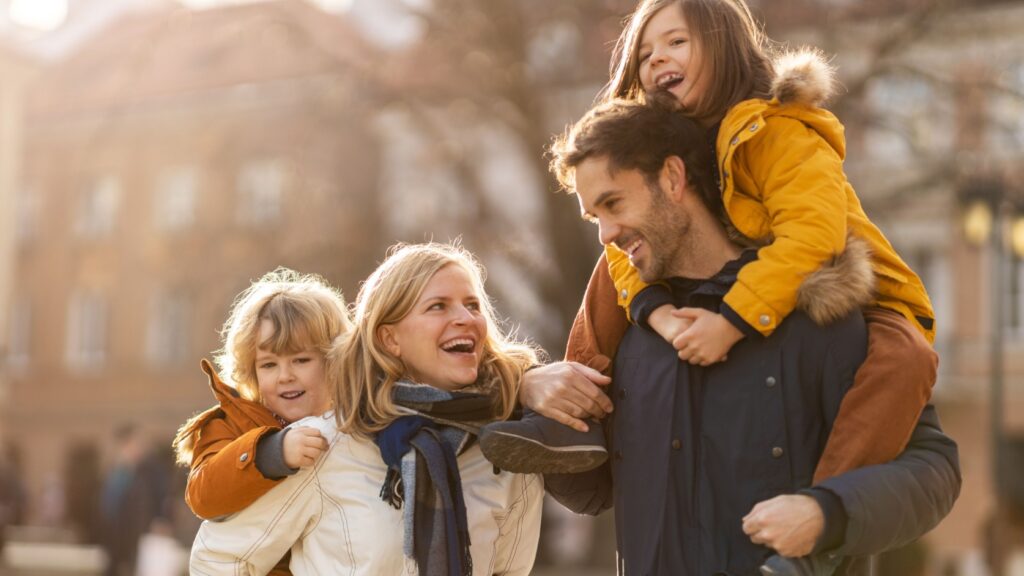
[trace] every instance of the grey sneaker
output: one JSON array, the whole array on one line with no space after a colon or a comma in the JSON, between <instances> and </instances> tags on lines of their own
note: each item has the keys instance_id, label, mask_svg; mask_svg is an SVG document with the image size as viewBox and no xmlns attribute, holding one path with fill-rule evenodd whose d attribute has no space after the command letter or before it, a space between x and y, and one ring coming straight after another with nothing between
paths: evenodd
<instances>
[{"instance_id":1,"label":"grey sneaker","mask_svg":"<svg viewBox=\"0 0 1024 576\"><path fill-rule=\"evenodd\" d=\"M774 555L767 559L760 569L762 576L832 576L842 561L842 557L831 554L819 554L810 556L795 558Z\"/></svg>"},{"instance_id":2,"label":"grey sneaker","mask_svg":"<svg viewBox=\"0 0 1024 576\"><path fill-rule=\"evenodd\" d=\"M482 452L489 461L500 469L518 473L552 473L556 474L584 472L597 467L607 460L608 455L601 425L595 421L588 421L589 432L583 433L533 412L527 412L521 420L515 421L494 422L483 427L479 437Z\"/></svg>"}]
</instances>

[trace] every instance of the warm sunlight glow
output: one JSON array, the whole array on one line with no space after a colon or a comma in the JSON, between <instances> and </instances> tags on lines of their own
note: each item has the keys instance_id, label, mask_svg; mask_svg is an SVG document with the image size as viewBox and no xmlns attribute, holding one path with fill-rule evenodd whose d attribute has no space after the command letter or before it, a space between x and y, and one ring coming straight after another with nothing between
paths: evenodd
<instances>
[{"instance_id":1,"label":"warm sunlight glow","mask_svg":"<svg viewBox=\"0 0 1024 576\"><path fill-rule=\"evenodd\" d=\"M43 31L48 31L56 29L64 22L67 16L67 0L12 0L9 6L9 17L11 21L20 26Z\"/></svg>"},{"instance_id":2,"label":"warm sunlight glow","mask_svg":"<svg viewBox=\"0 0 1024 576\"><path fill-rule=\"evenodd\" d=\"M268 0L180 0L181 4L192 9L199 10L219 7L224 5L253 3L262 2ZM325 11L338 13L348 11L352 6L354 0L311 0L311 3L315 4Z\"/></svg>"}]
</instances>

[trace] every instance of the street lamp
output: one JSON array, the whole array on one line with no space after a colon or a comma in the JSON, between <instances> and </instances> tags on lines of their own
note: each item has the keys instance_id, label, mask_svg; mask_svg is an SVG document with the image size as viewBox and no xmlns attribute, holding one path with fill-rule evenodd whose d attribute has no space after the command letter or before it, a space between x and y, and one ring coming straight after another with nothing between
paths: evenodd
<instances>
[{"instance_id":1,"label":"street lamp","mask_svg":"<svg viewBox=\"0 0 1024 576\"><path fill-rule=\"evenodd\" d=\"M1001 509L1006 492L1005 450L1003 429L1004 415L1004 317L1006 294L1006 257L1008 248L1019 257L1024 257L1024 210L1019 202L1015 202L1010 192L1002 181L994 179L972 181L959 192L964 237L972 246L979 247L989 244L991 252L991 316L990 351L990 407L992 454L993 461L992 468L997 510Z\"/></svg>"}]
</instances>

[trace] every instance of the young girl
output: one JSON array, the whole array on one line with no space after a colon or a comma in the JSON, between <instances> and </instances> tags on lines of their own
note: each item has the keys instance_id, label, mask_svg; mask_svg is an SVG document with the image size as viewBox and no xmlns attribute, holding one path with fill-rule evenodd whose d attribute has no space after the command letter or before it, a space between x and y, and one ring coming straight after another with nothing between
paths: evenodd
<instances>
[{"instance_id":1,"label":"young girl","mask_svg":"<svg viewBox=\"0 0 1024 576\"><path fill-rule=\"evenodd\" d=\"M327 444L317 429L307 427L282 429L286 425L307 416L321 414L330 408L331 400L325 378L325 355L334 339L351 331L351 323L341 294L317 276L301 274L282 268L265 275L237 297L222 331L223 348L216 358L223 380L206 359L201 362L219 404L192 418L179 431L173 443L180 464L191 466L185 498L196 516L214 519L241 511L299 468L311 464ZM287 574L287 557L274 573Z\"/></svg>"},{"instance_id":2,"label":"young girl","mask_svg":"<svg viewBox=\"0 0 1024 576\"><path fill-rule=\"evenodd\" d=\"M538 476L497 472L472 440L481 423L507 417L513 410L523 372L537 361L533 348L513 341L498 328L483 288L482 269L468 253L457 247L429 244L398 247L363 285L356 304L354 332L332 352L329 372L337 418L303 420L319 427L330 442L326 454L311 467L303 469L237 515L221 522L204 522L196 539L190 563L193 573L263 573L290 547L292 551L291 570L296 574L340 573L366 575L416 573L425 576L456 574L529 574L538 542L543 486Z\"/></svg>"},{"instance_id":3,"label":"young girl","mask_svg":"<svg viewBox=\"0 0 1024 576\"><path fill-rule=\"evenodd\" d=\"M799 288L806 277L844 251L849 236L868 243L876 279L876 301L864 311L869 333L869 354L841 408L814 478L818 481L858 467L891 460L903 449L932 390L938 359L930 345L935 335L931 304L919 277L902 261L876 226L869 221L842 169L845 146L842 124L830 113L818 107L833 91L832 71L813 51L786 54L772 61L766 53L766 43L743 0L644 0L633 14L618 43L612 77L605 96L642 99L650 91L666 91L709 130L725 212L736 233L761 245L757 259L742 268L735 286L726 295L719 314L693 309L672 310L657 287L644 285L629 260L645 249L642 240L627 246L607 245L605 253L614 288L592 280L587 303L602 316L616 299L635 322L648 324L676 346L682 359L705 366L721 360L740 338L768 336L797 305ZM610 359L625 329L620 323L613 334L600 334L602 325L574 326L574 337L586 336L588 343L570 342L569 350L591 349Z\"/></svg>"}]
</instances>

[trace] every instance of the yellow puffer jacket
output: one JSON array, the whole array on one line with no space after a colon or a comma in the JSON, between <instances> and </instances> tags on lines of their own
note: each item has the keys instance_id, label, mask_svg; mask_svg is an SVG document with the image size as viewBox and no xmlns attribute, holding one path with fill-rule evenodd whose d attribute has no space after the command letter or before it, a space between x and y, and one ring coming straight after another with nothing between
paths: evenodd
<instances>
[{"instance_id":1,"label":"yellow puffer jacket","mask_svg":"<svg viewBox=\"0 0 1024 576\"><path fill-rule=\"evenodd\" d=\"M778 60L772 100L751 99L733 106L722 121L716 146L725 209L737 232L764 245L757 260L745 266L723 301L747 323L767 337L796 306L798 290L806 277L845 250L848 233L867 241L876 278L875 305L895 310L917 325L930 343L934 341L934 313L921 279L904 263L878 228L869 220L843 170L845 143L843 126L833 114L817 106L831 94L832 70L814 52L799 52ZM621 307L628 312L632 298L646 286L621 250L609 244L605 249Z\"/></svg>"}]
</instances>

